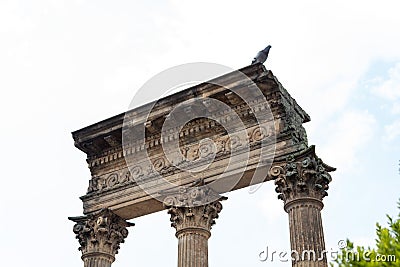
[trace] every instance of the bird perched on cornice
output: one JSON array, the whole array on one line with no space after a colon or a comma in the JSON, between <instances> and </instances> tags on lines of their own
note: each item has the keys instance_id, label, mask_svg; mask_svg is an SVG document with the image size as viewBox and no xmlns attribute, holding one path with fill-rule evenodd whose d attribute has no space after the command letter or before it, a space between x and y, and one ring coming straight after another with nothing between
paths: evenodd
<instances>
[{"instance_id":1,"label":"bird perched on cornice","mask_svg":"<svg viewBox=\"0 0 400 267\"><path fill-rule=\"evenodd\" d=\"M271 48L271 45L268 45L266 48L258 52L254 59L253 58L252 64L260 63L264 63L266 60L268 56L270 48Z\"/></svg>"}]
</instances>

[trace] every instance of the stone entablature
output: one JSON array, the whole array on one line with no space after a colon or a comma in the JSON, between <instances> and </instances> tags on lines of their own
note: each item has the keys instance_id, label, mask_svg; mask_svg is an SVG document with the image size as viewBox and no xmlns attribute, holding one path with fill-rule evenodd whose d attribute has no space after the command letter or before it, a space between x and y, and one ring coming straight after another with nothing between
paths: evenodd
<instances>
[{"instance_id":1,"label":"stone entablature","mask_svg":"<svg viewBox=\"0 0 400 267\"><path fill-rule=\"evenodd\" d=\"M243 180L233 189L238 189L249 185L252 171L263 167L263 162L259 158L261 154L260 145L269 144L275 161L280 161L288 155L307 148L307 138L302 123L308 122L310 118L287 92L272 73L259 63L238 70L247 76L262 92L264 99L255 98L253 103L245 103L231 91L232 87L245 93L249 82L241 77L228 73L209 82L203 83L159 100L156 104L150 103L74 132L73 136L76 146L87 154L87 161L92 177L89 183L87 194L82 197L85 215L106 207L110 208L117 214L125 218L131 218L158 211L163 208L161 204L156 204L137 186L136 179L142 179L151 184L156 177L154 173L160 174L170 181L182 184L189 184L202 177L187 176L177 168L186 164L208 164L207 151L213 151L215 157L204 175L210 183L224 171L225 167L235 154L241 154L241 149L248 148L250 156ZM179 131L175 128L161 134L161 126L171 110L179 103L194 98L213 98L223 102L230 108L231 112L218 109L212 114L215 120L200 118L190 121ZM244 134L242 129L228 136L219 123L229 122L233 114L238 116L246 127ZM175 141L179 142L183 158L175 158L172 163L163 153L161 145ZM123 146L124 127L128 127L131 133L145 128L145 140L126 139ZM254 113L263 112L266 108L270 109L273 116L265 119L265 125L258 125ZM217 145L214 147L198 142L204 138L209 138ZM258 182L273 179L265 169L265 179ZM127 118L133 118L128 126L123 124ZM128 170L127 157L134 163ZM237 173L244 167L237 162ZM160 184L159 190L169 189L165 185ZM153 105L149 117L145 116L146 112ZM151 163L143 161L143 157L149 158ZM224 192L224 188L218 190L220 194ZM225 84L224 88L215 84ZM134 204L136 208L129 208ZM266 101L270 107L265 106Z\"/></svg>"}]
</instances>

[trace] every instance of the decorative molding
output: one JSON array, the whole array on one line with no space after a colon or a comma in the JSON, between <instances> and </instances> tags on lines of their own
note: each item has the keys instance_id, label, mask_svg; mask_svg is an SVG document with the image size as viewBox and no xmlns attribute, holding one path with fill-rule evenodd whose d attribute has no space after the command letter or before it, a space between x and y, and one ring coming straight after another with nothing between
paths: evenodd
<instances>
[{"instance_id":1,"label":"decorative molding","mask_svg":"<svg viewBox=\"0 0 400 267\"><path fill-rule=\"evenodd\" d=\"M126 221L113 213L108 209L104 209L96 213L87 216L75 217L70 217L68 218L76 223L73 228L74 233L75 233L80 245L79 250L82 251L82 258L89 257L92 255L103 255L114 261L114 257L118 252L121 243L124 243L125 238L128 236L128 232L127 227L134 226L134 224Z\"/></svg>"},{"instance_id":2,"label":"decorative molding","mask_svg":"<svg viewBox=\"0 0 400 267\"><path fill-rule=\"evenodd\" d=\"M186 136L190 136L198 133L212 130L215 131L216 123L214 120L201 118L188 122L179 134L175 134L180 130L178 128L174 129L169 129L168 133L164 133L163 138L165 139L161 140L161 133L158 131L152 130L152 136L147 137L145 141L141 140L133 141L130 145L125 145L116 150L114 146L100 154L89 156L88 159L89 168L99 166L122 158L126 155L131 155L140 153L149 148L159 147L161 143L165 143L173 141ZM264 102L261 98L256 101L252 101L255 103L250 103L254 110L252 110L248 105L234 106L231 107L235 112L243 121L248 121L250 117L255 122L253 116L253 112L259 112L266 109L262 106ZM220 111L213 113L215 119L223 123L231 121L236 118L235 116L225 111ZM152 122L147 121L144 128L149 129L149 127L153 127ZM255 126L251 126L246 130L251 130ZM106 140L110 142L110 137Z\"/></svg>"},{"instance_id":3,"label":"decorative molding","mask_svg":"<svg viewBox=\"0 0 400 267\"><path fill-rule=\"evenodd\" d=\"M235 153L239 153L241 149L245 149L250 145L250 150L254 149L259 144L263 142L268 142L273 136L274 132L273 125L267 125L265 126L257 126L247 129L247 133L245 132L241 134L237 133L229 135L217 137L207 142L197 142L189 145L181 146L180 151L180 157L173 158L172 163L167 159L165 155L157 155L150 157L151 165L148 161L138 161L135 156L130 155L126 157L129 167L125 167L119 170L106 174L93 176L89 183L87 194L101 193L112 189L134 184L137 179L150 179L159 175L166 175L173 174L180 171L180 167L195 167L204 164L209 164L211 160L217 161L218 159Z\"/></svg>"}]
</instances>

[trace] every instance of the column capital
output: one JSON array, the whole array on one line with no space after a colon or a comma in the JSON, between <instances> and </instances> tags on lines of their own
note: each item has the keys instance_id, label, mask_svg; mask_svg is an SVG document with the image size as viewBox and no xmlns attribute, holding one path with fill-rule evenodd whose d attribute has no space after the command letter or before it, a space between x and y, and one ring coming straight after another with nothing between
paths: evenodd
<instances>
[{"instance_id":1,"label":"column capital","mask_svg":"<svg viewBox=\"0 0 400 267\"><path fill-rule=\"evenodd\" d=\"M332 179L329 173L336 170L336 169L326 164L319 158L315 155L315 147L313 146L297 154L288 156L285 162L275 164L269 171L270 175L275 181L276 188L275 191L279 194L278 198L284 201L286 210L293 204L306 202L313 203L321 209L322 209L322 199L328 195L327 190Z\"/></svg>"},{"instance_id":2,"label":"column capital","mask_svg":"<svg viewBox=\"0 0 400 267\"><path fill-rule=\"evenodd\" d=\"M112 212L110 209L101 209L99 212L84 216L76 217L69 217L68 219L76 223L73 228L74 233L75 233L80 245L79 250L82 251L82 259L89 257L105 258L113 262L115 259L115 254L117 254L121 243L124 243L125 238L128 236L128 232L127 227L134 226L134 224L126 221Z\"/></svg>"},{"instance_id":3,"label":"column capital","mask_svg":"<svg viewBox=\"0 0 400 267\"><path fill-rule=\"evenodd\" d=\"M163 203L165 208L167 208L170 215L171 226L175 228L177 237L182 232L192 231L205 234L209 238L211 228L215 223L215 219L217 219L222 209L221 201L228 198L220 195L205 185L201 186L191 187L181 187L179 191L175 192L170 192L165 197Z\"/></svg>"}]
</instances>

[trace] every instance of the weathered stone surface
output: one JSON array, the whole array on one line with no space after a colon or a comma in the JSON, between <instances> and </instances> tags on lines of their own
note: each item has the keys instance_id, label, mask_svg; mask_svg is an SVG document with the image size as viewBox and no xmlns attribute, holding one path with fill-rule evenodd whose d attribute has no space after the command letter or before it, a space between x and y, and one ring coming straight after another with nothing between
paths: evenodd
<instances>
[{"instance_id":1,"label":"weathered stone surface","mask_svg":"<svg viewBox=\"0 0 400 267\"><path fill-rule=\"evenodd\" d=\"M117 254L121 243L123 243L128 234L127 227L133 226L135 224L127 222L107 209L104 209L99 212L87 216L73 217L68 218L76 223L73 228L74 233L75 233L80 245L79 249L82 253L82 258L85 267L109 267L115 259L115 254Z\"/></svg>"},{"instance_id":2,"label":"weathered stone surface","mask_svg":"<svg viewBox=\"0 0 400 267\"><path fill-rule=\"evenodd\" d=\"M233 72L142 106L84 128L73 133L75 146L87 154L87 161L91 177L86 195L81 197L86 216L69 218L75 222L74 231L79 242L86 267L110 267L118 250L128 233L126 228L132 225L124 220L167 209L178 240L178 266L208 266L208 240L211 234L211 228L222 209L220 201L225 199L219 194L274 179L278 195L284 202L284 209L289 215L291 248L301 256L304 251L313 251L319 258L325 248L321 216L322 200L327 194L328 185L331 180L329 172L336 170L325 164L317 157L313 146L308 147L307 136L302 124L308 122L310 118L293 99L269 70L259 63L240 69L240 74ZM165 122L188 118L199 110L206 110L208 115L189 120L182 128L174 127L164 129ZM293 262L293 266L327 266L326 257L316 261L308 257L302 257ZM251 94L249 87L256 84L263 94L246 103L236 93ZM192 104L171 116L171 111L183 102L193 100ZM169 155L162 147L170 145L179 152ZM219 100L224 108L215 106L211 100ZM261 122L257 116L270 110L269 116L263 116ZM245 153L249 155L245 161L241 156ZM202 171L185 171L189 168ZM226 123L230 127L229 131L225 128Z\"/></svg>"},{"instance_id":3,"label":"weathered stone surface","mask_svg":"<svg viewBox=\"0 0 400 267\"><path fill-rule=\"evenodd\" d=\"M172 193L165 197L164 204L171 216L171 226L176 229L176 236L178 240L178 267L208 267L208 240L211 235L211 229L219 215L222 209L221 201L228 198L220 196L216 198L217 194L205 186L188 188L180 192Z\"/></svg>"},{"instance_id":4,"label":"weathered stone surface","mask_svg":"<svg viewBox=\"0 0 400 267\"><path fill-rule=\"evenodd\" d=\"M330 183L332 179L329 173L336 170L336 169L322 162L322 160L315 155L315 147L312 146L306 150L300 152L302 153L289 155L283 164L277 164L271 168L270 173L275 179L276 192L279 193L278 197L285 202L285 206L291 205L290 203L299 199L307 198L312 198L318 201L322 201L323 198L328 195L327 191L329 188L328 184Z\"/></svg>"},{"instance_id":5,"label":"weathered stone surface","mask_svg":"<svg viewBox=\"0 0 400 267\"><path fill-rule=\"evenodd\" d=\"M140 188L146 185L156 197L159 191L171 189L171 184L187 185L203 177L208 184L220 179L213 189L220 193L245 187L256 180L256 184L273 178L268 174L270 160L278 161L307 147L307 139L302 123L308 122L310 118L287 92L269 70L260 64L255 64L239 70L256 84L263 94L264 99L255 99L253 103L245 103L229 89L236 88L245 93L249 82L240 77L236 77L234 73L215 78L216 83L224 83L225 87L218 86L212 83L203 83L162 99L155 104L148 118L144 115L149 104L124 113L74 132L73 136L76 146L87 154L87 161L92 177L89 182L87 194L81 197L86 215L104 208L110 208L121 217L128 219L152 213L163 209L162 204ZM203 105L207 106L207 98L216 99L226 104L233 112L209 109L216 120L201 118L190 121L183 129L162 134L160 128L167 116L178 103L195 97L198 99L205 98ZM122 145L125 117L135 118L129 128L130 132L140 131L141 127L145 129L146 137L145 141L132 138ZM164 155L161 145L178 139L183 157L175 157L172 161ZM233 115L239 116L245 127L230 135L217 123L231 120ZM203 165L209 163L208 152L215 153L215 157L209 167L200 175L187 174L179 168L188 165ZM264 111L267 102L273 114L261 125L255 119L255 113ZM240 158L243 149L249 149L249 159L245 166ZM232 189L223 186L229 184L239 175L243 176ZM212 146L200 141L207 137L217 145ZM270 148L269 155L261 153L261 147ZM224 171L230 163L233 167L228 173ZM254 179L253 174L257 169L260 177ZM198 105L194 105L193 109L202 108ZM136 183L141 180L141 186ZM191 112L188 108L185 112ZM160 175L164 178L159 180Z\"/></svg>"}]
</instances>

